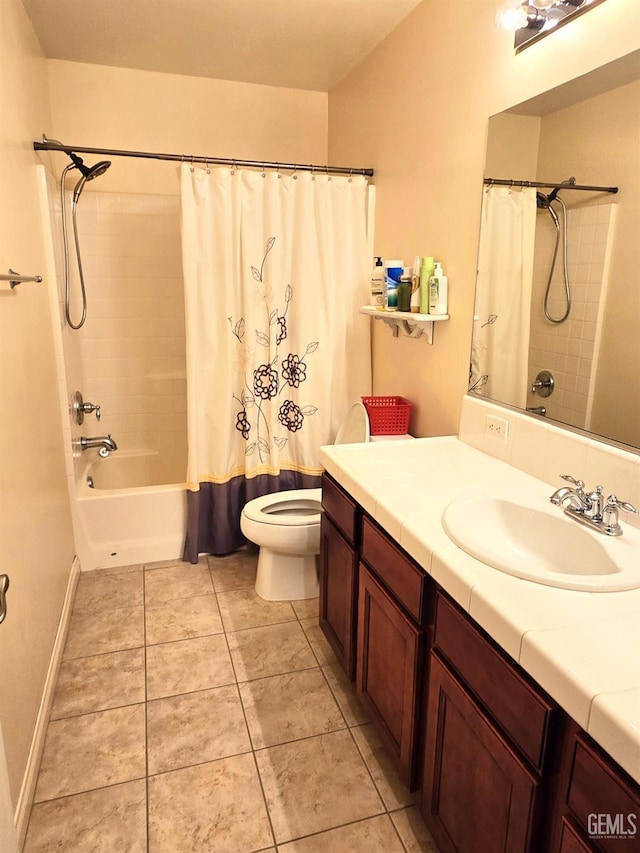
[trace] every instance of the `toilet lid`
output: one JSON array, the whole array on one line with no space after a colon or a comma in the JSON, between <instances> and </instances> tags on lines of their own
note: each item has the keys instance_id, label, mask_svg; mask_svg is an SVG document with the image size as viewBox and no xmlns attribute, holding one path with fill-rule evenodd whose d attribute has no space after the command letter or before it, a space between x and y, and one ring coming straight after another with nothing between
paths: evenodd
<instances>
[{"instance_id":1,"label":"toilet lid","mask_svg":"<svg viewBox=\"0 0 640 853\"><path fill-rule=\"evenodd\" d=\"M370 428L369 419L365 408L362 402L358 401L353 404L348 411L342 424L339 429L334 442L335 445L354 443L368 442L370 435Z\"/></svg>"},{"instance_id":2,"label":"toilet lid","mask_svg":"<svg viewBox=\"0 0 640 853\"><path fill-rule=\"evenodd\" d=\"M249 519L260 523L284 526L299 526L320 524L322 488L312 489L290 490L266 495L252 500L246 504L242 513Z\"/></svg>"}]
</instances>

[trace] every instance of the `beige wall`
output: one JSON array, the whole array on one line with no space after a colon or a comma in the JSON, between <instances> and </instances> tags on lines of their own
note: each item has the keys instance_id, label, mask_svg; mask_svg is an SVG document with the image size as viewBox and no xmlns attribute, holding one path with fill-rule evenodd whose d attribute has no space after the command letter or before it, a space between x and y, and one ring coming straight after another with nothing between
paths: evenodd
<instances>
[{"instance_id":1,"label":"beige wall","mask_svg":"<svg viewBox=\"0 0 640 853\"><path fill-rule=\"evenodd\" d=\"M0 571L10 574L7 620L0 627L0 718L8 764L11 796L16 807L73 557L73 545L66 482L48 294L45 284L22 283L14 293L0 293L0 441L1 453L0 502L2 517L0 524ZM19 0L4 0L0 5L0 199L0 267L4 273L9 266L26 274L43 274L45 259L39 223L38 188L35 157L29 141L50 123L45 61Z\"/></svg>"},{"instance_id":2,"label":"beige wall","mask_svg":"<svg viewBox=\"0 0 640 853\"><path fill-rule=\"evenodd\" d=\"M328 95L323 93L52 60L48 63L53 127L45 131L49 137L80 146L289 162L326 163ZM178 191L176 163L117 158L112 167L99 181L101 192L145 192L174 193ZM57 177L62 164L68 162L62 154L55 154ZM87 162L101 159L87 156Z\"/></svg>"},{"instance_id":3,"label":"beige wall","mask_svg":"<svg viewBox=\"0 0 640 853\"><path fill-rule=\"evenodd\" d=\"M545 174L562 180L575 175L580 183L620 187L618 195L595 197L586 193L583 205L616 203L616 213L606 298L606 308L599 359L591 429L635 446L640 446L640 293L638 286L640 261L640 83L637 81L543 117L540 141L539 176ZM576 193L564 193L565 202L573 206L581 202Z\"/></svg>"},{"instance_id":4,"label":"beige wall","mask_svg":"<svg viewBox=\"0 0 640 853\"><path fill-rule=\"evenodd\" d=\"M373 332L374 394L403 394L417 405L410 429L417 435L457 433L462 396L467 384L486 130L488 117L640 47L640 5L634 0L610 0L516 56L513 49L513 35L495 28L495 18L501 0L463 0L459 3L425 0L329 96L329 151L331 160L375 167L377 199L375 254L403 258L409 264L416 253L437 255L449 277L449 308L452 320L437 325L433 348L421 341L391 336L389 330L377 323Z\"/></svg>"}]
</instances>

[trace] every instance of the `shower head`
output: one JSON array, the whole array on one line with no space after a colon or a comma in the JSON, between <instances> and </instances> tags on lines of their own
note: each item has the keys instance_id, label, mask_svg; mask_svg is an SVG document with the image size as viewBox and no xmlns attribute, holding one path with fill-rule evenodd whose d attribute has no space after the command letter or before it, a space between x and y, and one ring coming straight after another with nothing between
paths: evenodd
<instances>
[{"instance_id":1,"label":"shower head","mask_svg":"<svg viewBox=\"0 0 640 853\"><path fill-rule=\"evenodd\" d=\"M69 152L69 156L77 169L80 171L85 180L90 180L101 175L110 167L111 163L110 161L100 161L93 166L86 166L83 160L73 152Z\"/></svg>"},{"instance_id":2,"label":"shower head","mask_svg":"<svg viewBox=\"0 0 640 853\"><path fill-rule=\"evenodd\" d=\"M104 174L111 165L111 161L100 161L89 167L85 165L81 158L76 155L71 151L69 155L75 166L82 174L82 176L74 188L73 197L73 204L77 202L86 182L91 180Z\"/></svg>"},{"instance_id":3,"label":"shower head","mask_svg":"<svg viewBox=\"0 0 640 853\"><path fill-rule=\"evenodd\" d=\"M548 209L550 201L550 197L541 192L536 192L536 203L538 209Z\"/></svg>"}]
</instances>

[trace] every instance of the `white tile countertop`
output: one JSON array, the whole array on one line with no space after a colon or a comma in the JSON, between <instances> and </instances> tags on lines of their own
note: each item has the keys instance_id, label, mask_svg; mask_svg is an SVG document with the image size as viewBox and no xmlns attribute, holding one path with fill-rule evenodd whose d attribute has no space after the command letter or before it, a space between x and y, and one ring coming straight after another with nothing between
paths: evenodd
<instances>
[{"instance_id":1,"label":"white tile countertop","mask_svg":"<svg viewBox=\"0 0 640 853\"><path fill-rule=\"evenodd\" d=\"M450 436L386 443L329 446L321 448L321 462L328 473L446 590L497 643L533 677L583 729L593 737L636 781L640 781L640 589L610 592L588 592L551 587L503 573L468 555L450 540L441 524L442 513L451 501L461 496L486 495L548 508L553 487ZM625 533L630 528L620 519Z\"/></svg>"}]
</instances>

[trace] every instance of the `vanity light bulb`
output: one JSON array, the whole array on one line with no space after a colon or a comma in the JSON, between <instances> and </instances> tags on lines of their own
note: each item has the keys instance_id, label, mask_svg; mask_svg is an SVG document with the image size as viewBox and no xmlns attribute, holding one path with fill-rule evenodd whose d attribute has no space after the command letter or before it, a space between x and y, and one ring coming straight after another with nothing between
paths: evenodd
<instances>
[{"instance_id":1,"label":"vanity light bulb","mask_svg":"<svg viewBox=\"0 0 640 853\"><path fill-rule=\"evenodd\" d=\"M525 7L519 3L515 6L511 3L505 8L499 11L496 16L496 23L499 28L514 32L519 29L523 28L527 26L528 18L527 12Z\"/></svg>"}]
</instances>

